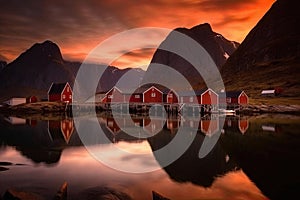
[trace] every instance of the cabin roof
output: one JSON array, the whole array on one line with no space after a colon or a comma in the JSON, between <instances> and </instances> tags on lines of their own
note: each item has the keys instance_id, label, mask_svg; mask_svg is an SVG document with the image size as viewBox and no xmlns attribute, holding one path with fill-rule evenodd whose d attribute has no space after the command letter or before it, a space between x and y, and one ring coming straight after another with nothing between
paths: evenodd
<instances>
[{"instance_id":1,"label":"cabin roof","mask_svg":"<svg viewBox=\"0 0 300 200\"><path fill-rule=\"evenodd\" d=\"M207 89L208 88L204 88L204 89L195 90L191 90L179 91L178 94L180 96L192 96L194 95L199 96L204 93Z\"/></svg>"},{"instance_id":2,"label":"cabin roof","mask_svg":"<svg viewBox=\"0 0 300 200\"><path fill-rule=\"evenodd\" d=\"M238 98L243 91L226 91L226 97L233 98Z\"/></svg>"},{"instance_id":3,"label":"cabin roof","mask_svg":"<svg viewBox=\"0 0 300 200\"><path fill-rule=\"evenodd\" d=\"M275 90L273 89L271 90L262 90L261 94L274 94L275 92Z\"/></svg>"},{"instance_id":4,"label":"cabin roof","mask_svg":"<svg viewBox=\"0 0 300 200\"><path fill-rule=\"evenodd\" d=\"M166 87L158 84L147 84L145 85L144 85L138 88L134 91L135 94L138 93L142 94L143 93L148 90L152 87L154 87L164 94L166 94L171 90Z\"/></svg>"},{"instance_id":5,"label":"cabin roof","mask_svg":"<svg viewBox=\"0 0 300 200\"><path fill-rule=\"evenodd\" d=\"M67 82L65 83L52 83L52 84L48 92L49 96L51 94L61 94L64 89L68 83Z\"/></svg>"}]
</instances>

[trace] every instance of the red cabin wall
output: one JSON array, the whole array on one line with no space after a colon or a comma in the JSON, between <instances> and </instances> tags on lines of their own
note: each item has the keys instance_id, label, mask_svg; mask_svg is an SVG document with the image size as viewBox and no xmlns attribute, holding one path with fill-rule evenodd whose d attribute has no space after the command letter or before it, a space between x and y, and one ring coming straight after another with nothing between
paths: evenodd
<instances>
[{"instance_id":1,"label":"red cabin wall","mask_svg":"<svg viewBox=\"0 0 300 200\"><path fill-rule=\"evenodd\" d=\"M163 101L163 96L161 92L155 88L150 88L150 89L145 92L144 91L143 98L143 102L146 103L162 103ZM151 95L154 94L154 96Z\"/></svg>"},{"instance_id":2,"label":"red cabin wall","mask_svg":"<svg viewBox=\"0 0 300 200\"><path fill-rule=\"evenodd\" d=\"M31 96L27 98L26 99L26 103L36 103L37 101L37 97L35 96Z\"/></svg>"},{"instance_id":3,"label":"red cabin wall","mask_svg":"<svg viewBox=\"0 0 300 200\"><path fill-rule=\"evenodd\" d=\"M174 103L178 103L178 98L176 94L174 93L176 92L170 91L167 96L167 103L173 104Z\"/></svg>"},{"instance_id":4,"label":"red cabin wall","mask_svg":"<svg viewBox=\"0 0 300 200\"><path fill-rule=\"evenodd\" d=\"M124 97L122 93L120 93L120 91L116 89L113 89L107 93L106 98L106 102L124 102Z\"/></svg>"},{"instance_id":5,"label":"red cabin wall","mask_svg":"<svg viewBox=\"0 0 300 200\"><path fill-rule=\"evenodd\" d=\"M72 91L69 85L67 85L64 89L62 93L61 100L64 102L72 102Z\"/></svg>"},{"instance_id":6,"label":"red cabin wall","mask_svg":"<svg viewBox=\"0 0 300 200\"><path fill-rule=\"evenodd\" d=\"M207 91L201 95L201 104L206 105L217 105L218 103L218 96L213 92L209 90Z\"/></svg>"},{"instance_id":7,"label":"red cabin wall","mask_svg":"<svg viewBox=\"0 0 300 200\"><path fill-rule=\"evenodd\" d=\"M238 104L238 98L232 97L227 97L226 99L226 103L229 104Z\"/></svg>"},{"instance_id":8,"label":"red cabin wall","mask_svg":"<svg viewBox=\"0 0 300 200\"><path fill-rule=\"evenodd\" d=\"M142 102L142 95L140 94L133 94L131 95L130 96L128 95L127 94L125 98L127 103L129 100L129 103L138 103Z\"/></svg>"},{"instance_id":9,"label":"red cabin wall","mask_svg":"<svg viewBox=\"0 0 300 200\"><path fill-rule=\"evenodd\" d=\"M49 101L53 102L57 101L61 101L61 95L59 94L53 94L49 95Z\"/></svg>"},{"instance_id":10,"label":"red cabin wall","mask_svg":"<svg viewBox=\"0 0 300 200\"><path fill-rule=\"evenodd\" d=\"M199 102L197 97L195 96L190 96L192 97L188 96L182 96L184 97L179 97L179 102L181 103L194 104L198 104L198 102ZM190 98L192 98L192 102L191 99Z\"/></svg>"},{"instance_id":11,"label":"red cabin wall","mask_svg":"<svg viewBox=\"0 0 300 200\"><path fill-rule=\"evenodd\" d=\"M248 104L248 98L246 94L244 93L242 93L239 97L239 104Z\"/></svg>"}]
</instances>

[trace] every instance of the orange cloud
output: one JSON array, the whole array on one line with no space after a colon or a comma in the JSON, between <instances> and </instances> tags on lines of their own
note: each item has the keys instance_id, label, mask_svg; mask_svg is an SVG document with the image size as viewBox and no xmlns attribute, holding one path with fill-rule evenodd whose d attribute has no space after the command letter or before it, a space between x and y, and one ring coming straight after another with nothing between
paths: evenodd
<instances>
[{"instance_id":1,"label":"orange cloud","mask_svg":"<svg viewBox=\"0 0 300 200\"><path fill-rule=\"evenodd\" d=\"M137 2L116 0L103 2L95 0L87 1L76 0L72 1L54 2L49 0L41 1L28 0L19 2L13 1L6 1L2 3L0 17L0 55L6 57L8 61L11 61L36 42L41 42L44 40L51 40L55 42L60 46L66 60L71 60L82 61L88 53L102 41L117 33L133 28L150 26L168 28L173 29L179 27L185 27L190 28L196 25L206 22L210 23L214 31L224 35L227 39L241 42L249 32L266 12L275 0L203 0L195 1L191 0L179 1L166 0L164 1L154 0L150 2L145 0ZM149 58L143 57L134 58L133 62L139 60L144 63L143 59L151 60L151 53L148 53ZM130 61L129 56L127 62L123 57L123 61L119 60L120 64L124 65Z\"/></svg>"}]
</instances>

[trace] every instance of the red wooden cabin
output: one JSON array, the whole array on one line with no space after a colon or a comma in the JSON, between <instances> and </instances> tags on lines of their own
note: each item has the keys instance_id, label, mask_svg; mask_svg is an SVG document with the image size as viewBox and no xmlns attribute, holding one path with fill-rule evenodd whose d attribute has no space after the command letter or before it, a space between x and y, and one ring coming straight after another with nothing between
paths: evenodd
<instances>
[{"instance_id":1,"label":"red wooden cabin","mask_svg":"<svg viewBox=\"0 0 300 200\"><path fill-rule=\"evenodd\" d=\"M179 101L179 97L177 93L173 90L169 90L169 92L167 94L167 98L166 102L170 104L177 104Z\"/></svg>"},{"instance_id":2,"label":"red wooden cabin","mask_svg":"<svg viewBox=\"0 0 300 200\"><path fill-rule=\"evenodd\" d=\"M114 103L118 103L125 102L125 98L121 90L115 86L107 92L105 96L101 101L104 103L109 103L113 102Z\"/></svg>"},{"instance_id":3,"label":"red wooden cabin","mask_svg":"<svg viewBox=\"0 0 300 200\"><path fill-rule=\"evenodd\" d=\"M72 102L72 90L68 82L64 83L52 83L52 84L48 92L48 100L52 102L58 101L65 102L67 103Z\"/></svg>"},{"instance_id":4,"label":"red wooden cabin","mask_svg":"<svg viewBox=\"0 0 300 200\"><path fill-rule=\"evenodd\" d=\"M180 103L191 104L199 104L197 96L201 95L202 94L197 91L181 91L178 93L179 97L179 101Z\"/></svg>"},{"instance_id":5,"label":"red wooden cabin","mask_svg":"<svg viewBox=\"0 0 300 200\"><path fill-rule=\"evenodd\" d=\"M201 103L199 104L206 105L218 105L219 101L218 94L211 89L207 89L203 91L202 90L200 97L200 101L199 99L197 100Z\"/></svg>"},{"instance_id":6,"label":"red wooden cabin","mask_svg":"<svg viewBox=\"0 0 300 200\"><path fill-rule=\"evenodd\" d=\"M188 91L183 91L179 93L179 101L180 103L193 104L212 105L218 105L219 101L218 98L218 94L211 89L202 89L204 90Z\"/></svg>"},{"instance_id":7,"label":"red wooden cabin","mask_svg":"<svg viewBox=\"0 0 300 200\"><path fill-rule=\"evenodd\" d=\"M226 93L226 100L223 98L225 98L224 94L220 94L220 102L221 104L234 105L245 105L249 103L249 98L245 92L243 91L229 91L227 92Z\"/></svg>"},{"instance_id":8,"label":"red wooden cabin","mask_svg":"<svg viewBox=\"0 0 300 200\"><path fill-rule=\"evenodd\" d=\"M142 93L143 95L143 103L163 103L163 92L154 86L151 86L151 87L147 89Z\"/></svg>"},{"instance_id":9,"label":"red wooden cabin","mask_svg":"<svg viewBox=\"0 0 300 200\"><path fill-rule=\"evenodd\" d=\"M124 91L123 93L125 97L125 102L130 103L141 103L143 100L143 94L139 92L135 91L134 92L130 91Z\"/></svg>"},{"instance_id":10,"label":"red wooden cabin","mask_svg":"<svg viewBox=\"0 0 300 200\"><path fill-rule=\"evenodd\" d=\"M38 100L36 96L30 96L26 98L26 103L36 103Z\"/></svg>"}]
</instances>

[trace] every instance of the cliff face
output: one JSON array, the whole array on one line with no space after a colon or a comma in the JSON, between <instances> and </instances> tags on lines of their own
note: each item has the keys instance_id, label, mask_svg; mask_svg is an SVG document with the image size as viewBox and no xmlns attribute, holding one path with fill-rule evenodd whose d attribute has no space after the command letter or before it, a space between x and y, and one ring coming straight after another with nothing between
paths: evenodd
<instances>
[{"instance_id":1,"label":"cliff face","mask_svg":"<svg viewBox=\"0 0 300 200\"><path fill-rule=\"evenodd\" d=\"M191 38L199 44L206 50L213 60L218 68L221 69L223 65L231 54L236 50L239 45L239 43L233 41L229 41L220 34L214 32L209 24L205 23L194 27L190 29L184 28L178 28L171 32L166 39L162 42L161 46L166 43L171 44L175 44L179 42L176 38L172 37L172 33L175 31L185 34ZM201 76L191 63L186 60L180 56L168 51L160 49L160 47L156 51L146 72L144 80L148 81L156 78L157 80L158 75L160 80L172 79L172 75L168 73L162 73L160 68L155 67L156 64L160 64L168 66L175 70L185 77L185 79L189 81L192 86L196 88L200 88L205 87L204 81L203 81ZM172 81L175 88L181 87L179 82L177 86L176 80ZM201 54L197 52L191 52L191 54L201 56Z\"/></svg>"},{"instance_id":2,"label":"cliff face","mask_svg":"<svg viewBox=\"0 0 300 200\"><path fill-rule=\"evenodd\" d=\"M227 61L221 71L226 88L236 89L239 88L244 90L255 97L260 94L260 90L277 87L283 87L285 96L300 96L299 86L300 64L300 34L299 23L300 17L298 11L299 9L298 2L294 0L277 0L270 9L250 32L239 47Z\"/></svg>"}]
</instances>

